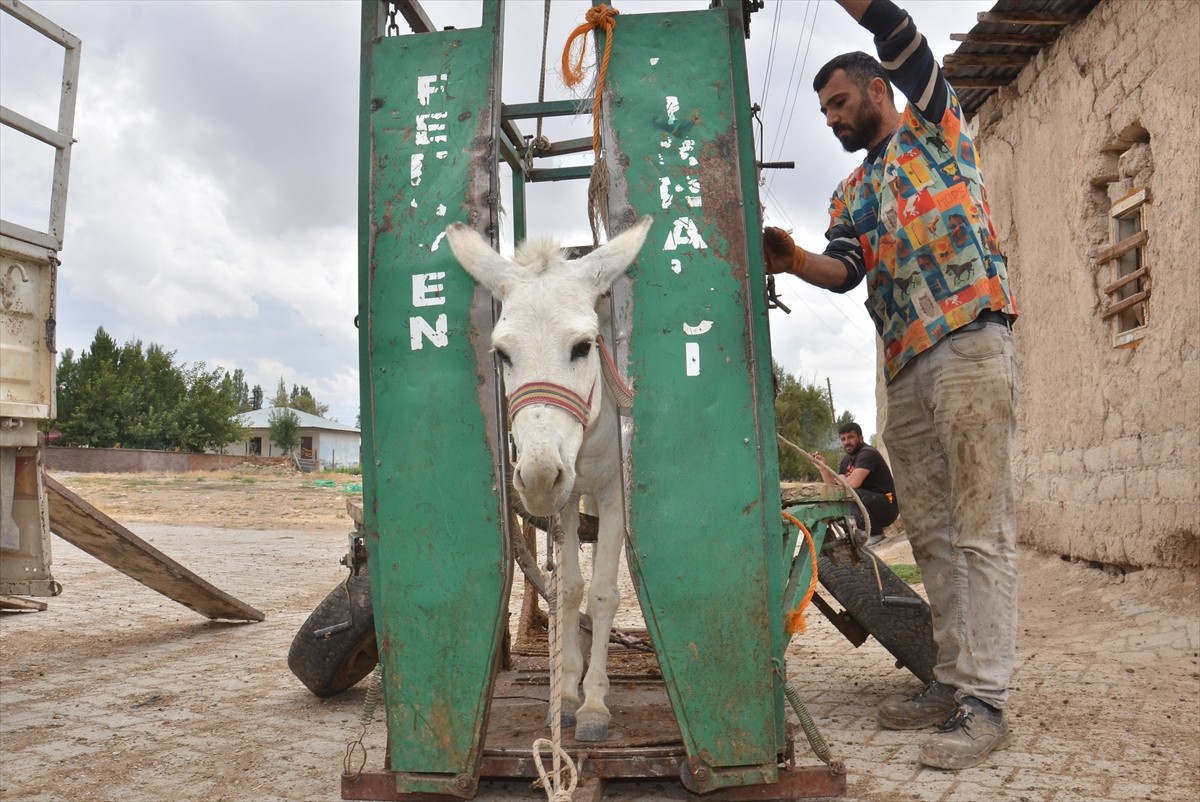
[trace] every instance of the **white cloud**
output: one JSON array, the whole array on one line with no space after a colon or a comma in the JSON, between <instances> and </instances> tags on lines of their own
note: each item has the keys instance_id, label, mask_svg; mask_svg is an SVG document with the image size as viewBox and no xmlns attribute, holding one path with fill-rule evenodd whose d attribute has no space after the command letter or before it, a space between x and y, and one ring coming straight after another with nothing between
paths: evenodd
<instances>
[{"instance_id":1,"label":"white cloud","mask_svg":"<svg viewBox=\"0 0 1200 802\"><path fill-rule=\"evenodd\" d=\"M175 351L179 361L241 369L270 396L279 380L308 387L342 422L353 422L358 411L357 286L358 3L228 2L185 0L167 3L29 1L31 7L83 39L74 155L59 294L59 348L87 349L98 325L120 342L137 339ZM812 249L821 247L828 195L859 159L843 152L818 115L810 79L818 66L840 51L872 48L871 37L833 4L788 0L753 15L748 53L752 100L764 102L767 158L797 161L796 170L770 173L762 195L769 220L795 229L797 240ZM779 288L794 314L771 313L775 357L786 369L818 384L830 377L838 410L850 408L868 431L874 429L874 335L859 292L844 297L814 290L783 276ZM30 49L13 32L9 15L1 15L0 89L5 105L52 123L61 56L39 44ZM510 2L506 10L505 103L536 102L541 52L527 43L540 40L542 3ZM529 187L529 230L575 244L589 242L584 181ZM906 5L939 54L950 48L948 32L968 30L987 0L910 0ZM592 3L560 0L552 6L549 63L556 65L567 36ZM437 27L478 25L481 3L440 1L425 6ZM5 213L14 190L41 197L36 171L5 156ZM555 140L591 136L590 116L548 120L544 130ZM708 0L640 1L622 11L707 9ZM567 97L554 68L546 81L547 100ZM772 53L771 91L760 88ZM537 123L526 119L521 130L533 134Z\"/></svg>"}]
</instances>

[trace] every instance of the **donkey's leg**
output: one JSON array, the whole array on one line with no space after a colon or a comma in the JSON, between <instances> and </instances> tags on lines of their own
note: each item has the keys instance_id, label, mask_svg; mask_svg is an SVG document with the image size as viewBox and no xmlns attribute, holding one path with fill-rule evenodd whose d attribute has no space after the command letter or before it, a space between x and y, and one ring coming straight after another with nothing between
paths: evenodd
<instances>
[{"instance_id":1,"label":"donkey's leg","mask_svg":"<svg viewBox=\"0 0 1200 802\"><path fill-rule=\"evenodd\" d=\"M615 503L601 503L599 531L593 557L593 566L588 603L588 612L592 619L592 631L590 661L583 683L584 703L578 710L575 737L577 741L601 741L607 739L610 716L605 700L609 687L607 672L607 656L610 630L620 601L617 579L621 551L624 544L624 519L619 493Z\"/></svg>"},{"instance_id":2,"label":"donkey's leg","mask_svg":"<svg viewBox=\"0 0 1200 802\"><path fill-rule=\"evenodd\" d=\"M563 592L563 629L558 635L563 649L562 702L562 724L567 727L576 725L576 710L580 705L579 690L584 661L580 640L580 607L583 597L583 581L580 567L578 534L579 518L576 501L571 501L560 514L565 537L559 558L558 568Z\"/></svg>"}]
</instances>

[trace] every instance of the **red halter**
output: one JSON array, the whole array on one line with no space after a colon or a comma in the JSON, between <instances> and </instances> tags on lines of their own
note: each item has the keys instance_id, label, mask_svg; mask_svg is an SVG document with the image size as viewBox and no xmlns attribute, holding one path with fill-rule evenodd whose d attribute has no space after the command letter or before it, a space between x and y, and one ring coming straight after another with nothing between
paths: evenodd
<instances>
[{"instance_id":1,"label":"red halter","mask_svg":"<svg viewBox=\"0 0 1200 802\"><path fill-rule=\"evenodd\" d=\"M509 418L511 423L518 411L533 404L544 404L556 406L567 411L580 422L586 431L590 414L591 402L594 391L594 385L586 401L572 390L550 382L530 382L516 389L509 397Z\"/></svg>"}]
</instances>

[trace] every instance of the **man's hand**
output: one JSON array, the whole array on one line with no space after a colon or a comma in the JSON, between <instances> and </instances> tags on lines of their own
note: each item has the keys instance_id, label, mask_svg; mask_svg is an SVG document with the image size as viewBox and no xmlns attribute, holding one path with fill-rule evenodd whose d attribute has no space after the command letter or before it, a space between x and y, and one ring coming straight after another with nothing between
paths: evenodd
<instances>
[{"instance_id":1,"label":"man's hand","mask_svg":"<svg viewBox=\"0 0 1200 802\"><path fill-rule=\"evenodd\" d=\"M803 278L803 270L808 254L801 248L797 247L789 234L783 230L775 227L767 227L763 233L763 250L767 271L772 274L789 273Z\"/></svg>"},{"instance_id":2,"label":"man's hand","mask_svg":"<svg viewBox=\"0 0 1200 802\"><path fill-rule=\"evenodd\" d=\"M825 457L820 451L810 453L813 459L813 460L821 465L828 465Z\"/></svg>"}]
</instances>

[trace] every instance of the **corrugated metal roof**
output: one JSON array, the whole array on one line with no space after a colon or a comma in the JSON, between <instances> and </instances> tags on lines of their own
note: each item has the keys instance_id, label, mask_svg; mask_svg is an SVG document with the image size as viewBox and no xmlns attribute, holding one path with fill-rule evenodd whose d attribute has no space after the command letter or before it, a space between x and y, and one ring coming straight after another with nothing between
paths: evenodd
<instances>
[{"instance_id":1,"label":"corrugated metal roof","mask_svg":"<svg viewBox=\"0 0 1200 802\"><path fill-rule=\"evenodd\" d=\"M944 67L947 78L958 94L963 110L972 115L997 89L1013 82L1023 67L1044 48L1053 44L1068 26L1086 17L1101 0L998 0L990 11L978 14L979 22L966 34L952 34L951 39L962 42L957 50L945 57Z\"/></svg>"},{"instance_id":2,"label":"corrugated metal roof","mask_svg":"<svg viewBox=\"0 0 1200 802\"><path fill-rule=\"evenodd\" d=\"M300 410L293 410L300 422L300 428L326 430L359 433L359 429L339 422L322 418ZM274 407L260 409L242 413L239 417L243 426L250 428L268 428L270 415L276 411Z\"/></svg>"}]
</instances>

